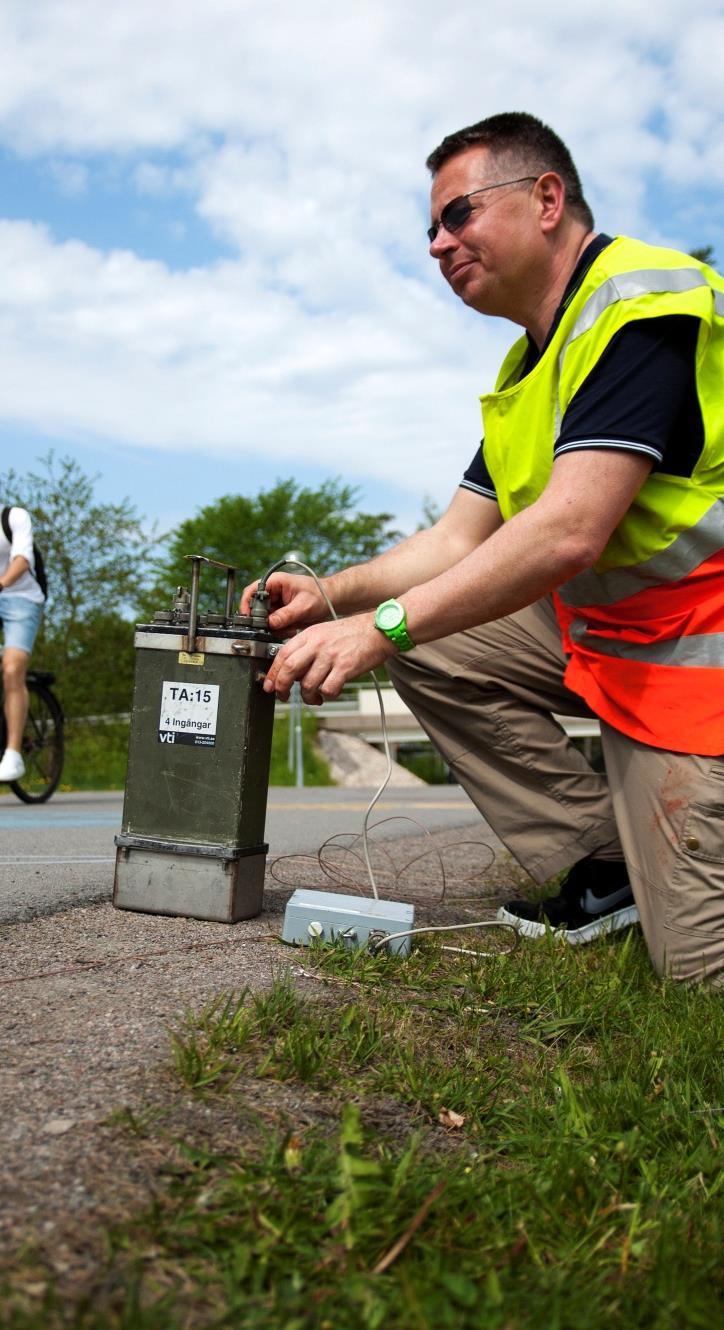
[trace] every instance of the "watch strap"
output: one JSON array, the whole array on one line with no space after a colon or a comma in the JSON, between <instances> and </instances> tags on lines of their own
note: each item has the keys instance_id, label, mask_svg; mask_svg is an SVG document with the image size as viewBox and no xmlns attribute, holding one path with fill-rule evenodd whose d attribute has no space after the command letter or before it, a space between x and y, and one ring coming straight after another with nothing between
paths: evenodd
<instances>
[{"instance_id":1,"label":"watch strap","mask_svg":"<svg viewBox=\"0 0 724 1330\"><path fill-rule=\"evenodd\" d=\"M398 602L394 600L388 600L377 607L375 618L375 626L396 646L399 651L404 652L414 649L416 645L410 636L408 632L404 607ZM379 621L379 610L389 605L395 605L400 613L399 621L394 627L388 627Z\"/></svg>"}]
</instances>

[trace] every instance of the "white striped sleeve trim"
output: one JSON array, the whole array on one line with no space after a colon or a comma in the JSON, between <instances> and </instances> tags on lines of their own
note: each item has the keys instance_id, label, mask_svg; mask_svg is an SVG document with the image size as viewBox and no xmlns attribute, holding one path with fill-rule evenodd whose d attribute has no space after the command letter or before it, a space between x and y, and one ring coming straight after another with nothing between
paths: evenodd
<instances>
[{"instance_id":1,"label":"white striped sleeve trim","mask_svg":"<svg viewBox=\"0 0 724 1330\"><path fill-rule=\"evenodd\" d=\"M491 499L497 502L497 494L495 490L481 485L478 485L464 478L460 483L459 487L468 489L475 493Z\"/></svg>"},{"instance_id":2,"label":"white striped sleeve trim","mask_svg":"<svg viewBox=\"0 0 724 1330\"><path fill-rule=\"evenodd\" d=\"M663 458L663 452L653 445L622 439L600 438L569 440L563 443L554 444L554 458L566 452L589 449L598 450L618 450L642 454L661 462Z\"/></svg>"}]
</instances>

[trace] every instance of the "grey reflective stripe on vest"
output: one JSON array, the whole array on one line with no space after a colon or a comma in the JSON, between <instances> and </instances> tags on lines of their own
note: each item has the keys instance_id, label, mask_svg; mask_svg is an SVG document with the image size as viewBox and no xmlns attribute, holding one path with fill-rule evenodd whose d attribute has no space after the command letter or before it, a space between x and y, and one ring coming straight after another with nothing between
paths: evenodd
<instances>
[{"instance_id":1,"label":"grey reflective stripe on vest","mask_svg":"<svg viewBox=\"0 0 724 1330\"><path fill-rule=\"evenodd\" d=\"M709 284L703 272L695 268L676 269L645 269L626 272L607 279L588 299L559 353L559 376L562 372L564 356L569 345L580 336L590 331L604 311L618 301L632 299L649 294L683 293ZM562 423L562 415L559 396L556 393L554 432L554 441L558 441ZM715 311L718 316L724 317L724 293L710 287L713 296Z\"/></svg>"},{"instance_id":2,"label":"grey reflective stripe on vest","mask_svg":"<svg viewBox=\"0 0 724 1330\"><path fill-rule=\"evenodd\" d=\"M682 579L690 574L702 563L724 548L724 499L717 499L696 525L686 530L667 547L640 564L599 574L590 569L557 588L557 593L562 601L573 608L590 605L611 605L651 587Z\"/></svg>"},{"instance_id":3,"label":"grey reflective stripe on vest","mask_svg":"<svg viewBox=\"0 0 724 1330\"><path fill-rule=\"evenodd\" d=\"M579 336L591 330L602 313L610 306L622 300L628 300L651 294L683 293L709 284L703 272L698 269L670 269L636 270L619 274L606 280L587 300L561 352L561 359L568 345ZM720 295L711 288L718 314L719 312Z\"/></svg>"},{"instance_id":4,"label":"grey reflective stripe on vest","mask_svg":"<svg viewBox=\"0 0 724 1330\"><path fill-rule=\"evenodd\" d=\"M582 620L577 620L570 626L571 637L575 642L588 648L597 654L660 666L724 668L724 633L693 635L659 642L642 644L617 639L603 638L597 634L587 632L587 624Z\"/></svg>"}]
</instances>

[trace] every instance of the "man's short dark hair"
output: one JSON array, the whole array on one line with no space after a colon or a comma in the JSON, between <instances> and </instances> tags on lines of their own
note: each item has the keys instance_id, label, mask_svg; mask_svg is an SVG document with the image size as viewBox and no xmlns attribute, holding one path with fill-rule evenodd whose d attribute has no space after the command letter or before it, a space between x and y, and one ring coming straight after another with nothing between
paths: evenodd
<instances>
[{"instance_id":1,"label":"man's short dark hair","mask_svg":"<svg viewBox=\"0 0 724 1330\"><path fill-rule=\"evenodd\" d=\"M547 171L553 171L561 177L565 187L567 210L591 230L595 222L592 212L584 197L579 176L569 150L559 136L539 119L525 112L510 112L494 115L446 136L441 143L428 157L426 164L433 176L447 160L470 147L485 147L513 171L540 175Z\"/></svg>"}]
</instances>

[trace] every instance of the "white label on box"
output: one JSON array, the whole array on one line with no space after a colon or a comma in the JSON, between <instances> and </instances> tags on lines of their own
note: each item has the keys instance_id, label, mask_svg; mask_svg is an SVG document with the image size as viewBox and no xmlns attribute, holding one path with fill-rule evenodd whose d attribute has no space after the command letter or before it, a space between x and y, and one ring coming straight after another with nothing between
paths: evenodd
<instances>
[{"instance_id":1,"label":"white label on box","mask_svg":"<svg viewBox=\"0 0 724 1330\"><path fill-rule=\"evenodd\" d=\"M158 737L159 743L184 744L196 746L215 746L219 693L219 685L172 681L163 681Z\"/></svg>"}]
</instances>

